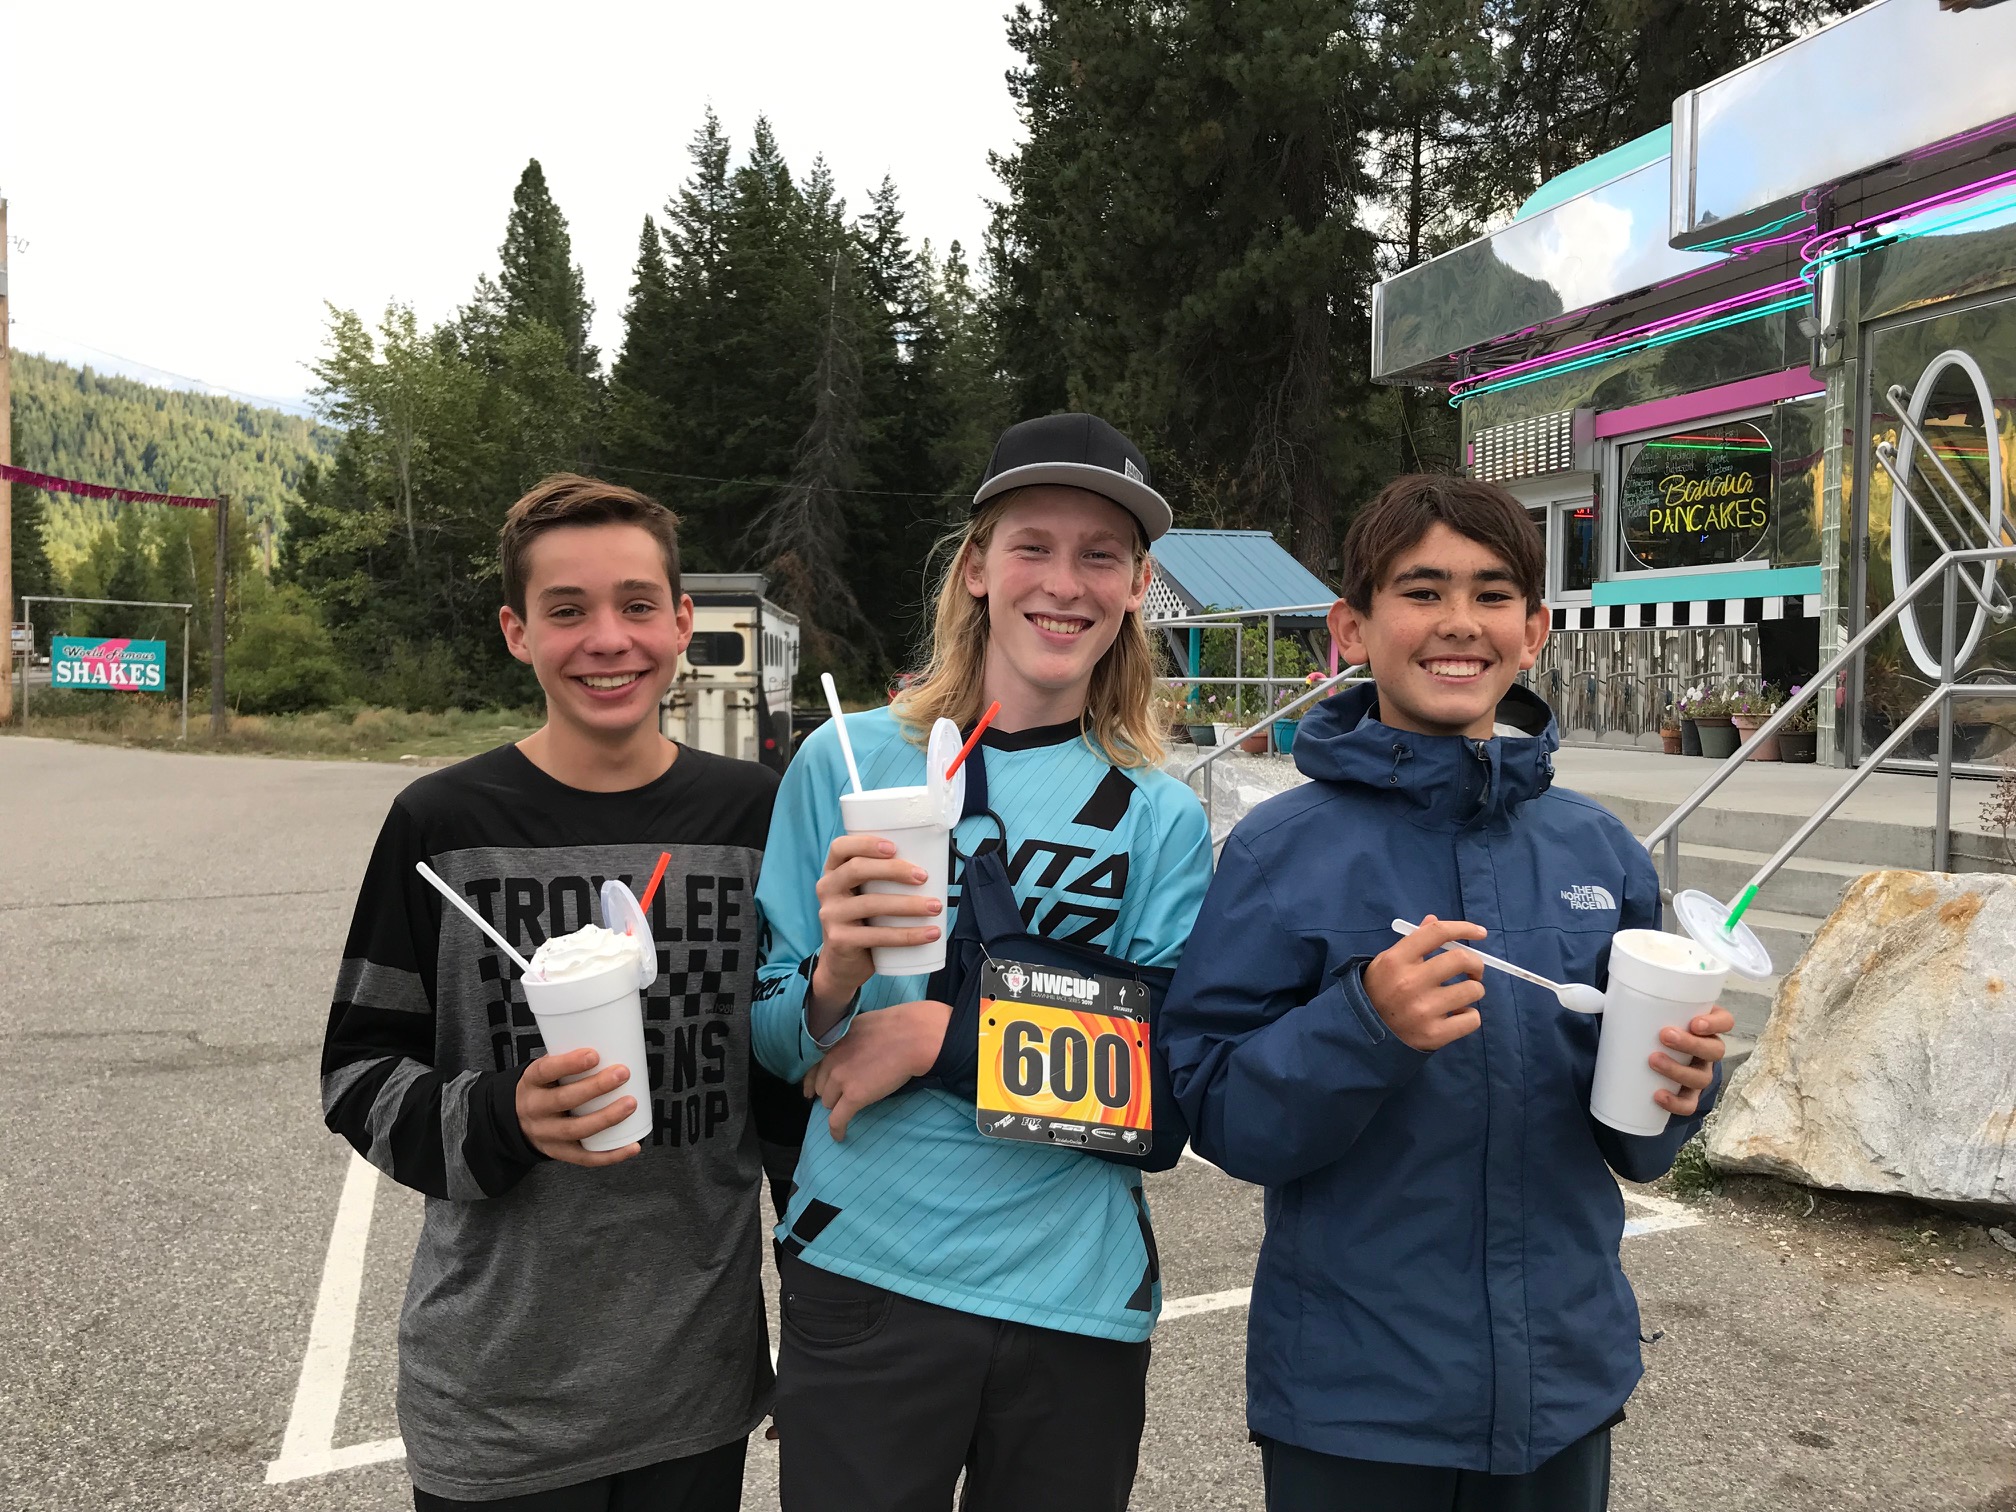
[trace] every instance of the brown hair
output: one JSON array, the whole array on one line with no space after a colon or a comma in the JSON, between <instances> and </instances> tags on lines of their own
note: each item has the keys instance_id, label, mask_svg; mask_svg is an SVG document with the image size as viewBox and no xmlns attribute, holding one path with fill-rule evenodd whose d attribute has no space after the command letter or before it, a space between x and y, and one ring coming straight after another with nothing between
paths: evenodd
<instances>
[{"instance_id":1,"label":"brown hair","mask_svg":"<svg viewBox=\"0 0 2016 1512\"><path fill-rule=\"evenodd\" d=\"M627 487L572 473L556 473L541 480L511 506L500 531L500 569L505 601L521 619L526 613L527 552L532 541L547 531L564 526L585 526L616 523L637 525L647 531L659 544L674 602L679 598L681 577L677 518L669 509L648 496Z\"/></svg>"},{"instance_id":2,"label":"brown hair","mask_svg":"<svg viewBox=\"0 0 2016 1512\"><path fill-rule=\"evenodd\" d=\"M1391 572L1398 558L1440 523L1487 548L1509 567L1530 611L1543 607L1545 588L1545 542L1527 510L1502 487L1480 480L1432 474L1408 474L1392 480L1352 521L1343 544L1343 598L1360 615L1370 612L1373 595Z\"/></svg>"},{"instance_id":3,"label":"brown hair","mask_svg":"<svg viewBox=\"0 0 2016 1512\"><path fill-rule=\"evenodd\" d=\"M998 524L1022 490L1011 490L983 506L962 528L945 537L938 546L949 551L949 562L940 580L927 663L916 682L898 698L892 709L909 740L922 745L935 719L949 717L964 730L977 720L983 709L982 688L990 631L988 601L967 591L963 572L970 555L984 554ZM1117 637L1095 666L1082 722L1087 745L1118 768L1158 766L1166 750L1153 708L1157 684L1153 652L1140 611L1125 615ZM1137 574L1149 553L1137 533L1131 556Z\"/></svg>"}]
</instances>

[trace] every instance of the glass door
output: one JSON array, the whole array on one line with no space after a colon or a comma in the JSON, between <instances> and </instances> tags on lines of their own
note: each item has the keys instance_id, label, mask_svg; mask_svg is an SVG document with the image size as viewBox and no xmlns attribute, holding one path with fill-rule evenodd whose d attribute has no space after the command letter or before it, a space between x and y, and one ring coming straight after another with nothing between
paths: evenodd
<instances>
[{"instance_id":1,"label":"glass door","mask_svg":"<svg viewBox=\"0 0 2016 1512\"><path fill-rule=\"evenodd\" d=\"M1870 331L1865 352L1867 422L1860 441L1858 474L1863 480L1864 613L1876 615L1948 548L2016 543L2008 512L2006 481L2016 466L2016 299L2006 291L1996 297L1913 312ZM1893 732L1938 682L1943 596L1935 586L1868 650L1861 670L1857 760ZM1963 682L2016 682L2016 572L2005 565L1972 573L1959 589L1957 624L1958 675ZM1987 771L2016 746L2016 701L1960 698L1955 705L1955 761ZM1898 755L1906 765L1922 765L1937 755L1937 716L1921 720ZM1893 479L1892 470L1910 489L1906 499Z\"/></svg>"}]
</instances>

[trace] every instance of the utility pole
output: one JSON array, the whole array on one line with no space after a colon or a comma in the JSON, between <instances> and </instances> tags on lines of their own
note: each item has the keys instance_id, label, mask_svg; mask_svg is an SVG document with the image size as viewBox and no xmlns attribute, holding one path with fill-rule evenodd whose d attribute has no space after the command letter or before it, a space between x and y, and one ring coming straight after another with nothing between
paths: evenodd
<instances>
[{"instance_id":1,"label":"utility pole","mask_svg":"<svg viewBox=\"0 0 2016 1512\"><path fill-rule=\"evenodd\" d=\"M213 506L215 523L214 571L210 668L211 700L211 732L213 740L221 740L225 726L225 605L226 598L229 495L220 495Z\"/></svg>"},{"instance_id":2,"label":"utility pole","mask_svg":"<svg viewBox=\"0 0 2016 1512\"><path fill-rule=\"evenodd\" d=\"M11 549L11 483L0 477L0 618L6 625L5 675L0 677L0 722L12 718L14 658L12 636L15 612ZM11 465L11 341L9 320L7 203L0 197L0 465ZM32 672L32 653L23 671L24 680Z\"/></svg>"}]
</instances>

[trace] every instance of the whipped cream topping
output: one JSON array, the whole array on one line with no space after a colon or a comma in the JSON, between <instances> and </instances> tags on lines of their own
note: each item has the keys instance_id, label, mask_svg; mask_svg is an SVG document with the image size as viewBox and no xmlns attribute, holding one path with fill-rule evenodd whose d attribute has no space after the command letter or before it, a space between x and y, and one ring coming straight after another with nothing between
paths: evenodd
<instances>
[{"instance_id":1,"label":"whipped cream topping","mask_svg":"<svg viewBox=\"0 0 2016 1512\"><path fill-rule=\"evenodd\" d=\"M539 981L550 982L574 981L593 976L619 966L635 967L639 961L639 945L632 936L615 933L599 925L590 924L570 934L550 939L540 946L531 959L532 973Z\"/></svg>"}]
</instances>

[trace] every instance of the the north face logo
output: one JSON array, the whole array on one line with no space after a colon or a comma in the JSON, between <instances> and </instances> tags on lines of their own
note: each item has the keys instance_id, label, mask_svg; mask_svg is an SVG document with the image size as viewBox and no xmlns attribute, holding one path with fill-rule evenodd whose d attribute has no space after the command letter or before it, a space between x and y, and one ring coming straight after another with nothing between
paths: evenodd
<instances>
[{"instance_id":1,"label":"the north face logo","mask_svg":"<svg viewBox=\"0 0 2016 1512\"><path fill-rule=\"evenodd\" d=\"M1569 907L1578 911L1615 911L1618 906L1612 894L1604 887L1591 884L1582 884L1561 891L1560 897Z\"/></svg>"}]
</instances>

